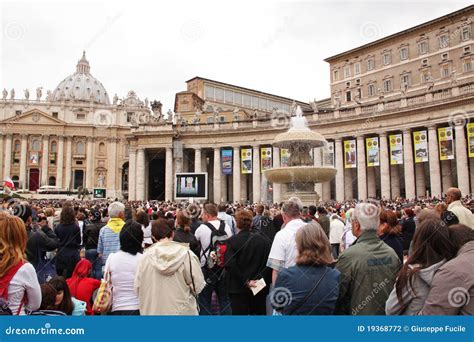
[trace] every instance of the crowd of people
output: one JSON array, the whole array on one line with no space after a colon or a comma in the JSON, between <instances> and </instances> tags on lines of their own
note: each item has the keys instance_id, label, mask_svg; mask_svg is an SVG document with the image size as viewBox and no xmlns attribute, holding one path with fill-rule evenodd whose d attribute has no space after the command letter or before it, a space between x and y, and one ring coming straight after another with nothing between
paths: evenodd
<instances>
[{"instance_id":1,"label":"crowd of people","mask_svg":"<svg viewBox=\"0 0 474 342\"><path fill-rule=\"evenodd\" d=\"M0 314L25 315L334 315L474 315L474 207L469 196L463 197L459 189L451 188L443 198L422 198L415 200L330 202L305 207L296 196L280 204L265 205L260 203L180 203L153 201L117 201L15 200L4 197L0 217ZM111 292L107 309L98 310L98 298L103 301L105 288Z\"/></svg>"}]
</instances>

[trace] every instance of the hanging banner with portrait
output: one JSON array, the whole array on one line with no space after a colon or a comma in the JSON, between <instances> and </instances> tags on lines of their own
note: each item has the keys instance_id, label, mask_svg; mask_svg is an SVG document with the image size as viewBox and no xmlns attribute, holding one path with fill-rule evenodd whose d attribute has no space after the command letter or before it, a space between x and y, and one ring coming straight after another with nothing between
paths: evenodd
<instances>
[{"instance_id":1,"label":"hanging banner with portrait","mask_svg":"<svg viewBox=\"0 0 474 342\"><path fill-rule=\"evenodd\" d=\"M389 136L390 144L390 164L393 165L399 165L403 164L403 143L402 134L394 134Z\"/></svg>"},{"instance_id":2,"label":"hanging banner with portrait","mask_svg":"<svg viewBox=\"0 0 474 342\"><path fill-rule=\"evenodd\" d=\"M417 131L413 132L414 145L415 153L414 152L415 158L415 163L420 163L427 162L428 160L428 150L427 133L426 129L421 131Z\"/></svg>"},{"instance_id":3,"label":"hanging banner with portrait","mask_svg":"<svg viewBox=\"0 0 474 342\"><path fill-rule=\"evenodd\" d=\"M233 173L233 150L231 149L222 149L221 152L221 164L222 174L227 175L229 175Z\"/></svg>"},{"instance_id":4,"label":"hanging banner with portrait","mask_svg":"<svg viewBox=\"0 0 474 342\"><path fill-rule=\"evenodd\" d=\"M283 167L288 167L289 165L289 160L290 154L289 149L283 148L281 148L280 151L280 166Z\"/></svg>"},{"instance_id":5,"label":"hanging banner with portrait","mask_svg":"<svg viewBox=\"0 0 474 342\"><path fill-rule=\"evenodd\" d=\"M29 164L32 165L38 165L39 163L39 153L37 152L30 152L29 155Z\"/></svg>"},{"instance_id":6,"label":"hanging banner with portrait","mask_svg":"<svg viewBox=\"0 0 474 342\"><path fill-rule=\"evenodd\" d=\"M375 167L380 165L380 154L378 137L370 137L366 139L367 163L368 168L369 167Z\"/></svg>"},{"instance_id":7,"label":"hanging banner with portrait","mask_svg":"<svg viewBox=\"0 0 474 342\"><path fill-rule=\"evenodd\" d=\"M322 165L325 166L329 166L334 167L335 163L334 162L334 142L328 142L326 146L323 149L323 158Z\"/></svg>"},{"instance_id":8,"label":"hanging banner with portrait","mask_svg":"<svg viewBox=\"0 0 474 342\"><path fill-rule=\"evenodd\" d=\"M474 157L474 123L468 123L467 125L467 129L468 147L468 152L469 157Z\"/></svg>"},{"instance_id":9,"label":"hanging banner with portrait","mask_svg":"<svg viewBox=\"0 0 474 342\"><path fill-rule=\"evenodd\" d=\"M443 127L438 129L438 135L439 153L440 159L441 161L446 160L450 160L454 159L453 131L452 127Z\"/></svg>"},{"instance_id":10,"label":"hanging banner with portrait","mask_svg":"<svg viewBox=\"0 0 474 342\"><path fill-rule=\"evenodd\" d=\"M252 148L242 148L241 151L241 173L244 174L252 174L252 165L253 161L252 156Z\"/></svg>"},{"instance_id":11,"label":"hanging banner with portrait","mask_svg":"<svg viewBox=\"0 0 474 342\"><path fill-rule=\"evenodd\" d=\"M272 168L272 147L261 147L263 148L260 148L261 159L260 157L261 165L261 171L267 170Z\"/></svg>"},{"instance_id":12,"label":"hanging banner with portrait","mask_svg":"<svg viewBox=\"0 0 474 342\"><path fill-rule=\"evenodd\" d=\"M356 168L357 166L356 151L356 141L354 140L347 140L345 141L344 142L344 152L345 168Z\"/></svg>"}]
</instances>

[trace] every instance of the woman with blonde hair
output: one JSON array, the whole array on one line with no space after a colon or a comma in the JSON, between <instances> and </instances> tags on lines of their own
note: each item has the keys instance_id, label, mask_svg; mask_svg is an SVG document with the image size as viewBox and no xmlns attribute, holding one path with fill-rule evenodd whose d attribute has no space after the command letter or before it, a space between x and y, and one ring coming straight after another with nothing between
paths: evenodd
<instances>
[{"instance_id":1,"label":"woman with blonde hair","mask_svg":"<svg viewBox=\"0 0 474 342\"><path fill-rule=\"evenodd\" d=\"M18 217L12 216L4 212L0 212L0 302L8 305L8 309L4 304L0 309L5 315L6 311L14 315L25 315L27 312L37 310L41 304L41 290L34 267L26 261L25 253L27 240L27 234L25 226L22 220Z\"/></svg>"},{"instance_id":2,"label":"woman with blonde hair","mask_svg":"<svg viewBox=\"0 0 474 342\"><path fill-rule=\"evenodd\" d=\"M296 265L283 270L279 273L273 290L270 295L270 302L273 308L284 315L330 315L334 313L335 308L339 293L339 284L340 272L332 267L334 262L329 241L325 233L322 228L317 222L313 221L300 228L296 235L296 243L298 254L296 261Z\"/></svg>"}]
</instances>

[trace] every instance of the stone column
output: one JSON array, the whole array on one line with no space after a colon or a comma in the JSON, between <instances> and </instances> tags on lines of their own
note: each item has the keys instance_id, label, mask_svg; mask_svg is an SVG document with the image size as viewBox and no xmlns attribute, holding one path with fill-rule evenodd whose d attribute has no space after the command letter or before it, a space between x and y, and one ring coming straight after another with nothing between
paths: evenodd
<instances>
[{"instance_id":1,"label":"stone column","mask_svg":"<svg viewBox=\"0 0 474 342\"><path fill-rule=\"evenodd\" d=\"M131 202L132 201L136 200L136 172L137 154L136 149L129 148L129 162L128 183L128 198Z\"/></svg>"},{"instance_id":2,"label":"stone column","mask_svg":"<svg viewBox=\"0 0 474 342\"><path fill-rule=\"evenodd\" d=\"M43 135L42 145L42 153L41 174L41 180L40 184L43 185L48 185L48 176L49 156L49 136L47 135Z\"/></svg>"},{"instance_id":3,"label":"stone column","mask_svg":"<svg viewBox=\"0 0 474 342\"><path fill-rule=\"evenodd\" d=\"M195 159L194 166L195 164L194 171L195 172L202 172L201 163L202 159L201 152L201 148L196 148L195 151Z\"/></svg>"},{"instance_id":4,"label":"stone column","mask_svg":"<svg viewBox=\"0 0 474 342\"><path fill-rule=\"evenodd\" d=\"M405 197L408 199L415 199L415 187L414 164L413 160L414 154L412 144L411 130L406 128L403 132L403 139L404 161L404 165L405 187L405 193L406 191Z\"/></svg>"},{"instance_id":5,"label":"stone column","mask_svg":"<svg viewBox=\"0 0 474 342\"><path fill-rule=\"evenodd\" d=\"M454 131L455 129L455 138L456 158L457 178L458 182L458 186L463 196L464 196L470 193L469 181L469 177L468 162L466 141L465 132L465 125L456 125Z\"/></svg>"},{"instance_id":6,"label":"stone column","mask_svg":"<svg viewBox=\"0 0 474 342\"><path fill-rule=\"evenodd\" d=\"M68 136L66 138L66 160L65 177L65 181L64 185L65 189L73 189L73 184L71 184L72 174L72 137Z\"/></svg>"},{"instance_id":7,"label":"stone column","mask_svg":"<svg viewBox=\"0 0 474 342\"><path fill-rule=\"evenodd\" d=\"M167 147L166 150L166 158L165 162L166 166L165 183L165 200L168 201L172 201L174 196L173 193L174 191L173 186L174 182L173 161L173 152L171 147Z\"/></svg>"},{"instance_id":8,"label":"stone column","mask_svg":"<svg viewBox=\"0 0 474 342\"><path fill-rule=\"evenodd\" d=\"M474 158L469 158L468 157L469 161L470 179L471 189L471 193L474 193Z\"/></svg>"},{"instance_id":9,"label":"stone column","mask_svg":"<svg viewBox=\"0 0 474 342\"><path fill-rule=\"evenodd\" d=\"M94 138L88 136L87 141L87 151L86 172L86 188L90 191L91 191L95 184L94 183L94 144Z\"/></svg>"},{"instance_id":10,"label":"stone column","mask_svg":"<svg viewBox=\"0 0 474 342\"><path fill-rule=\"evenodd\" d=\"M21 147L20 166L20 170L19 179L21 186L22 189L25 190L28 188L27 184L27 137L29 137L25 134L21 134Z\"/></svg>"},{"instance_id":11,"label":"stone column","mask_svg":"<svg viewBox=\"0 0 474 342\"><path fill-rule=\"evenodd\" d=\"M116 163L117 155L117 138L110 138L108 141L108 145L107 154L108 158L107 177L107 196L111 197L115 197L116 189L116 181L117 167Z\"/></svg>"},{"instance_id":12,"label":"stone column","mask_svg":"<svg viewBox=\"0 0 474 342\"><path fill-rule=\"evenodd\" d=\"M442 193L441 186L441 178L440 169L438 148L437 129L435 125L428 126L429 151L429 162L430 180L431 196L439 197Z\"/></svg>"},{"instance_id":13,"label":"stone column","mask_svg":"<svg viewBox=\"0 0 474 342\"><path fill-rule=\"evenodd\" d=\"M390 161L388 147L387 138L387 134L384 132L379 133L380 157L380 168L381 190L381 199L391 199L390 184Z\"/></svg>"},{"instance_id":14,"label":"stone column","mask_svg":"<svg viewBox=\"0 0 474 342\"><path fill-rule=\"evenodd\" d=\"M400 197L400 180L399 165L390 165L391 171L390 173L391 175L391 198L394 199Z\"/></svg>"},{"instance_id":15,"label":"stone column","mask_svg":"<svg viewBox=\"0 0 474 342\"><path fill-rule=\"evenodd\" d=\"M7 132L6 136L4 154L4 163L3 167L4 167L3 173L3 177L11 177L11 168L12 148L12 134Z\"/></svg>"},{"instance_id":16,"label":"stone column","mask_svg":"<svg viewBox=\"0 0 474 342\"><path fill-rule=\"evenodd\" d=\"M214 177L213 184L214 188L213 195L213 199L214 203L219 204L221 201L221 182L222 178L221 169L220 154L221 149L218 147L219 148L214 148L214 152L213 179Z\"/></svg>"},{"instance_id":17,"label":"stone column","mask_svg":"<svg viewBox=\"0 0 474 342\"><path fill-rule=\"evenodd\" d=\"M233 196L232 200L235 201L241 201L241 183L240 162L240 148L238 147L234 147L233 150L233 172L232 176L233 182Z\"/></svg>"},{"instance_id":18,"label":"stone column","mask_svg":"<svg viewBox=\"0 0 474 342\"><path fill-rule=\"evenodd\" d=\"M322 184L322 200L325 201L329 201L331 198L331 183L330 181Z\"/></svg>"},{"instance_id":19,"label":"stone column","mask_svg":"<svg viewBox=\"0 0 474 342\"><path fill-rule=\"evenodd\" d=\"M280 203L281 201L281 184L276 183L272 183L273 193L273 203ZM280 167L280 149L277 147L273 147L273 167L275 168Z\"/></svg>"},{"instance_id":20,"label":"stone column","mask_svg":"<svg viewBox=\"0 0 474 342\"><path fill-rule=\"evenodd\" d=\"M348 169L344 169L344 196L346 200L350 200L354 198L353 193L353 186L356 179L353 175L353 169L349 168Z\"/></svg>"},{"instance_id":21,"label":"stone column","mask_svg":"<svg viewBox=\"0 0 474 342\"><path fill-rule=\"evenodd\" d=\"M253 197L252 201L255 202L260 202L261 200L261 183L260 162L260 153L259 146L254 146L253 149L253 178L252 176L253 182Z\"/></svg>"},{"instance_id":22,"label":"stone column","mask_svg":"<svg viewBox=\"0 0 474 342\"><path fill-rule=\"evenodd\" d=\"M357 172L358 194L358 199L363 200L367 199L367 172L366 168L365 145L365 141L364 136L358 136L357 139Z\"/></svg>"},{"instance_id":23,"label":"stone column","mask_svg":"<svg viewBox=\"0 0 474 342\"><path fill-rule=\"evenodd\" d=\"M367 190L368 198L376 198L376 167L368 167L367 170Z\"/></svg>"},{"instance_id":24,"label":"stone column","mask_svg":"<svg viewBox=\"0 0 474 342\"><path fill-rule=\"evenodd\" d=\"M441 161L442 185L442 189L444 193L451 187L453 186L452 175L451 165L451 161L449 160L444 160L446 161Z\"/></svg>"},{"instance_id":25,"label":"stone column","mask_svg":"<svg viewBox=\"0 0 474 342\"><path fill-rule=\"evenodd\" d=\"M145 149L140 147L137 151L136 164L136 200L141 201L145 200Z\"/></svg>"},{"instance_id":26,"label":"stone column","mask_svg":"<svg viewBox=\"0 0 474 342\"><path fill-rule=\"evenodd\" d=\"M416 196L420 197L421 196L425 196L426 194L426 185L425 174L424 163L416 163L415 166L416 187Z\"/></svg>"},{"instance_id":27,"label":"stone column","mask_svg":"<svg viewBox=\"0 0 474 342\"><path fill-rule=\"evenodd\" d=\"M336 183L335 182L336 194L336 201L344 201L345 196L344 193L345 186L344 185L344 179L345 181L344 172L343 156L342 147L342 139L335 139L335 164L337 171L335 179Z\"/></svg>"},{"instance_id":28,"label":"stone column","mask_svg":"<svg viewBox=\"0 0 474 342\"><path fill-rule=\"evenodd\" d=\"M63 177L64 155L64 137L59 135L58 139L56 157L56 186L60 188L63 188Z\"/></svg>"},{"instance_id":29,"label":"stone column","mask_svg":"<svg viewBox=\"0 0 474 342\"><path fill-rule=\"evenodd\" d=\"M313 151L313 162L314 166L319 167L322 165L322 155L321 157L322 152L322 148L314 148ZM319 196L319 200L322 201L322 183L317 183L314 185L314 189L318 196Z\"/></svg>"}]
</instances>

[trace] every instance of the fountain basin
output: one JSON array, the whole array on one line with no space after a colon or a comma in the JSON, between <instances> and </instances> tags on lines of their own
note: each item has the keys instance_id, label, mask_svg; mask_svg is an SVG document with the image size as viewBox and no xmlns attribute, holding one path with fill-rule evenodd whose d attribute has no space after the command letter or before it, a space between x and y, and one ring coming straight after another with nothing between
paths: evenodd
<instances>
[{"instance_id":1,"label":"fountain basin","mask_svg":"<svg viewBox=\"0 0 474 342\"><path fill-rule=\"evenodd\" d=\"M335 177L337 170L333 167L327 166L329 167L303 166L293 166L289 167L279 167L263 171L267 180L274 183L321 183L326 182L331 180Z\"/></svg>"},{"instance_id":2,"label":"fountain basin","mask_svg":"<svg viewBox=\"0 0 474 342\"><path fill-rule=\"evenodd\" d=\"M327 145L327 141L320 133L309 130L290 130L283 133L278 134L275 138L273 145L280 148L290 148L296 144L305 144L311 147L323 147Z\"/></svg>"}]
</instances>

